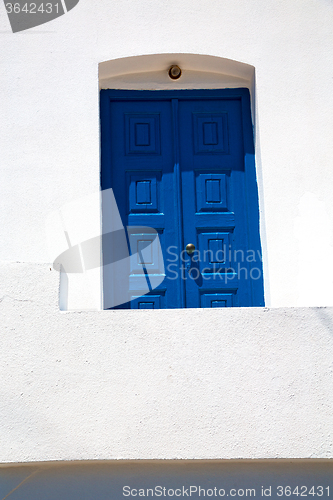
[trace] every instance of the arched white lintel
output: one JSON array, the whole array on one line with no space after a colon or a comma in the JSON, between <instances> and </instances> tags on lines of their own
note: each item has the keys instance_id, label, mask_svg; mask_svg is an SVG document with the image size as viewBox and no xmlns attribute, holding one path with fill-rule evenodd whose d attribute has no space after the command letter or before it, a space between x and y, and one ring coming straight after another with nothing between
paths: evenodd
<instances>
[{"instance_id":1,"label":"arched white lintel","mask_svg":"<svg viewBox=\"0 0 333 500\"><path fill-rule=\"evenodd\" d=\"M195 89L232 88L243 87L250 88L252 104L252 115L254 121L254 67L248 64L224 58L208 55L186 53L160 54L143 55L123 58L106 61L99 64L99 80L100 90L109 88L116 89L149 90L184 89ZM182 69L182 77L178 80L171 80L168 75L168 68L175 63Z\"/></svg>"},{"instance_id":2,"label":"arched white lintel","mask_svg":"<svg viewBox=\"0 0 333 500\"><path fill-rule=\"evenodd\" d=\"M251 82L254 72L254 67L248 64L220 57L207 55L186 53L166 53L162 54L154 54L128 57L106 61L99 64L99 76L101 88L105 88L110 78L113 82L118 78L120 83L120 77L136 74L153 73L160 73L165 76L160 80L171 87L177 84L177 88L188 88L189 81L186 73L193 72L199 72L215 74L227 77L234 77L246 81ZM180 80L172 80L168 77L167 70L172 64L178 64L184 72Z\"/></svg>"}]
</instances>

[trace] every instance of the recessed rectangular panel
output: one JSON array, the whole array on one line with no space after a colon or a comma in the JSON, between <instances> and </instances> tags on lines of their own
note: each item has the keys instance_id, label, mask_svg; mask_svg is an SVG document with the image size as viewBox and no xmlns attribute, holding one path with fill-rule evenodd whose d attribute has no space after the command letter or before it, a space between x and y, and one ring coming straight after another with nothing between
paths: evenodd
<instances>
[{"instance_id":1,"label":"recessed rectangular panel","mask_svg":"<svg viewBox=\"0 0 333 500\"><path fill-rule=\"evenodd\" d=\"M146 180L142 181L137 181L136 184L136 204L140 205L145 204L151 204L151 180Z\"/></svg>"},{"instance_id":2,"label":"recessed rectangular panel","mask_svg":"<svg viewBox=\"0 0 333 500\"><path fill-rule=\"evenodd\" d=\"M232 307L234 304L234 294L232 293L203 293L201 296L201 307L204 308L227 307Z\"/></svg>"},{"instance_id":3,"label":"recessed rectangular panel","mask_svg":"<svg viewBox=\"0 0 333 500\"><path fill-rule=\"evenodd\" d=\"M230 244L230 233L214 232L208 233L199 233L198 236L199 246L198 250L200 258L200 267L202 273L225 273L230 266L229 256L231 251Z\"/></svg>"},{"instance_id":4,"label":"recessed rectangular panel","mask_svg":"<svg viewBox=\"0 0 333 500\"><path fill-rule=\"evenodd\" d=\"M225 263L225 253L228 251L225 245L225 238L219 238L215 239L208 239L209 262L212 263Z\"/></svg>"},{"instance_id":5,"label":"recessed rectangular panel","mask_svg":"<svg viewBox=\"0 0 333 500\"><path fill-rule=\"evenodd\" d=\"M125 133L126 155L143 155L160 154L161 147L160 144L160 114L143 114L125 114Z\"/></svg>"},{"instance_id":6,"label":"recessed rectangular panel","mask_svg":"<svg viewBox=\"0 0 333 500\"><path fill-rule=\"evenodd\" d=\"M135 123L135 146L150 146L150 127L151 129L150 123Z\"/></svg>"},{"instance_id":7,"label":"recessed rectangular panel","mask_svg":"<svg viewBox=\"0 0 333 500\"><path fill-rule=\"evenodd\" d=\"M196 176L196 196L197 212L224 212L228 210L227 203L227 174L223 173L219 173L198 173Z\"/></svg>"},{"instance_id":8,"label":"recessed rectangular panel","mask_svg":"<svg viewBox=\"0 0 333 500\"><path fill-rule=\"evenodd\" d=\"M154 309L154 302L139 302L139 307L137 308L142 309Z\"/></svg>"},{"instance_id":9,"label":"recessed rectangular panel","mask_svg":"<svg viewBox=\"0 0 333 500\"><path fill-rule=\"evenodd\" d=\"M194 150L195 154L229 154L228 133L228 124L227 113L222 112L220 113L193 113L194 144Z\"/></svg>"},{"instance_id":10,"label":"recessed rectangular panel","mask_svg":"<svg viewBox=\"0 0 333 500\"><path fill-rule=\"evenodd\" d=\"M161 296L157 294L154 295L138 296L133 295L131 298L131 309L160 309L161 307Z\"/></svg>"},{"instance_id":11,"label":"recessed rectangular panel","mask_svg":"<svg viewBox=\"0 0 333 500\"><path fill-rule=\"evenodd\" d=\"M128 180L129 184L128 189L128 195L129 213L142 213L140 214L156 212L154 213L160 212L158 205L159 198L158 194L160 191L160 182L161 176L160 172L128 172Z\"/></svg>"},{"instance_id":12,"label":"recessed rectangular panel","mask_svg":"<svg viewBox=\"0 0 333 500\"><path fill-rule=\"evenodd\" d=\"M219 307L227 307L227 301L225 300L212 300L211 302L211 306L212 308Z\"/></svg>"},{"instance_id":13,"label":"recessed rectangular panel","mask_svg":"<svg viewBox=\"0 0 333 500\"><path fill-rule=\"evenodd\" d=\"M129 234L129 239L131 252L130 261L130 270L131 274L144 274L145 272L157 274L164 272L163 258L159 239L156 235L156 233L152 233L146 232L148 233Z\"/></svg>"},{"instance_id":14,"label":"recessed rectangular panel","mask_svg":"<svg viewBox=\"0 0 333 500\"><path fill-rule=\"evenodd\" d=\"M218 143L218 126L217 122L204 122L203 125L203 144L206 145L217 145Z\"/></svg>"},{"instance_id":15,"label":"recessed rectangular panel","mask_svg":"<svg viewBox=\"0 0 333 500\"><path fill-rule=\"evenodd\" d=\"M137 240L137 263L142 265L153 264L153 253L152 248L153 240L148 238L146 239Z\"/></svg>"},{"instance_id":16,"label":"recessed rectangular panel","mask_svg":"<svg viewBox=\"0 0 333 500\"><path fill-rule=\"evenodd\" d=\"M221 180L219 179L206 179L205 185L206 189L206 203L212 204L213 203L221 203Z\"/></svg>"}]
</instances>

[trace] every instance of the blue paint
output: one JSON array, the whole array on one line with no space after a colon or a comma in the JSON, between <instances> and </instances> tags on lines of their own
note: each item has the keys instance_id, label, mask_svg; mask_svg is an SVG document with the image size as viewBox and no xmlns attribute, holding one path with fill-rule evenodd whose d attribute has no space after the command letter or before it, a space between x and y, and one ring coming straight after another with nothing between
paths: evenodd
<instances>
[{"instance_id":1,"label":"blue paint","mask_svg":"<svg viewBox=\"0 0 333 500\"><path fill-rule=\"evenodd\" d=\"M124 226L147 226L158 230L162 247L166 274L164 281L147 295L139 298L140 290L135 289L135 273L144 272L140 261L132 265L130 283L130 298L136 298L120 308L154 308L264 306L261 254L259 231L259 212L249 94L248 89L229 89L225 90L163 91L125 91L101 90L101 130L102 152L101 189L113 188ZM137 241L138 249L144 248L148 234L129 234L129 239ZM190 258L184 250L187 243L193 243L197 250ZM151 254L149 264L157 275L160 265ZM258 257L254 263L251 258L254 254Z\"/></svg>"}]
</instances>

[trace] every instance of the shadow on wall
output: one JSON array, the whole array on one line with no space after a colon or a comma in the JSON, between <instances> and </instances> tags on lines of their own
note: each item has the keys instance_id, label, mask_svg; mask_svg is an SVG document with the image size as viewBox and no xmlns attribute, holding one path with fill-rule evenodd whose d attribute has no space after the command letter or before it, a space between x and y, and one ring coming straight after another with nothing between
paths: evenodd
<instances>
[{"instance_id":1,"label":"shadow on wall","mask_svg":"<svg viewBox=\"0 0 333 500\"><path fill-rule=\"evenodd\" d=\"M333 336L333 324L331 316L328 314L326 308L314 308L314 310L317 316L325 328L329 333L329 334Z\"/></svg>"}]
</instances>

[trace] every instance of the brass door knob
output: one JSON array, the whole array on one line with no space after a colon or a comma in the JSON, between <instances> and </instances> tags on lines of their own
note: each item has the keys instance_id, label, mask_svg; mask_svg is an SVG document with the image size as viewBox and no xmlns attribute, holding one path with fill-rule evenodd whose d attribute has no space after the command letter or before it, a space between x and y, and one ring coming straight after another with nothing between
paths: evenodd
<instances>
[{"instance_id":1,"label":"brass door knob","mask_svg":"<svg viewBox=\"0 0 333 500\"><path fill-rule=\"evenodd\" d=\"M191 243L190 243L186 245L186 251L188 255L190 255L194 253L195 249L195 245Z\"/></svg>"}]
</instances>

